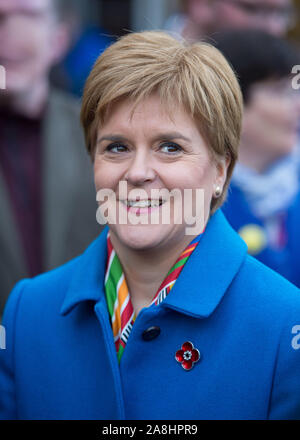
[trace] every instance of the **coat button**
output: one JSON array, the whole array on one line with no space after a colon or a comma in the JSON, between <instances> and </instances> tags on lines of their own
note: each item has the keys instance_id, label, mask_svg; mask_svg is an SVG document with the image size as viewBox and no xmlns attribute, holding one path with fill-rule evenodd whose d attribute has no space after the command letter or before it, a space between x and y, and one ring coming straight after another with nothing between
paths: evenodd
<instances>
[{"instance_id":1,"label":"coat button","mask_svg":"<svg viewBox=\"0 0 300 440\"><path fill-rule=\"evenodd\" d=\"M161 330L160 329L158 326L151 326L143 332L142 337L145 341L150 341L154 339L159 336Z\"/></svg>"}]
</instances>

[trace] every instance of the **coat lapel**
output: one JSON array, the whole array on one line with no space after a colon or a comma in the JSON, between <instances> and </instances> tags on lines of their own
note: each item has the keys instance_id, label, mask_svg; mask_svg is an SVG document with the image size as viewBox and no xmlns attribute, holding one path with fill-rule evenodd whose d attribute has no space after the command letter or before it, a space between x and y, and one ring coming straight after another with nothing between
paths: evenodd
<instances>
[{"instance_id":1,"label":"coat lapel","mask_svg":"<svg viewBox=\"0 0 300 440\"><path fill-rule=\"evenodd\" d=\"M99 236L76 261L76 269L72 278L61 308L61 314L64 315L68 314L76 305L83 301L92 300L97 301L105 296L104 287L104 281L106 268L107 250L107 237L108 227L106 227Z\"/></svg>"},{"instance_id":2,"label":"coat lapel","mask_svg":"<svg viewBox=\"0 0 300 440\"><path fill-rule=\"evenodd\" d=\"M219 209L211 218L208 224L199 244L188 260L173 288L171 294L167 296L162 305L194 317L203 318L207 317L215 310L244 261L247 253L247 247L245 243L231 227Z\"/></svg>"}]
</instances>

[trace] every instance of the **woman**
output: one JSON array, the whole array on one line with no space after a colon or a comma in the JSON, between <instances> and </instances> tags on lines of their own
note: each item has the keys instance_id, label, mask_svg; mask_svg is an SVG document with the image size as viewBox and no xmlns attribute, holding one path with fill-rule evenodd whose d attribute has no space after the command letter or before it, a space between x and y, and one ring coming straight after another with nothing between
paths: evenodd
<instances>
[{"instance_id":1,"label":"woman","mask_svg":"<svg viewBox=\"0 0 300 440\"><path fill-rule=\"evenodd\" d=\"M33 279L20 282L13 291L6 307L4 322L7 334L6 349L1 352L0 386L0 413L2 418L39 419L257 419L299 418L300 414L299 352L297 334L300 305L299 290L248 255L245 244L231 228L218 208L224 198L237 155L242 113L241 94L233 72L222 55L211 46L202 42L188 47L159 31L126 35L105 51L97 61L87 81L83 98L82 119L88 149L94 164L95 183L102 217L109 218L110 224L81 256L58 269ZM190 190L192 205L198 205L198 189L205 190L199 231L190 236L191 216L183 215L183 222L177 222L178 209L185 206L185 190ZM163 209L170 212L170 222L163 222ZM147 222L155 213L159 213L157 222ZM156 190L165 190L158 196L153 196Z\"/></svg>"},{"instance_id":2,"label":"woman","mask_svg":"<svg viewBox=\"0 0 300 440\"><path fill-rule=\"evenodd\" d=\"M300 283L299 263L300 253L300 235L299 231L300 215L300 158L299 143L300 95L298 90L293 89L291 73L293 67L297 62L298 57L287 42L260 31L231 31L217 37L217 46L231 63L240 81L245 104L239 156L239 162L235 168L228 198L223 209L226 216L231 224L247 242L249 251L252 255L299 287Z\"/></svg>"}]
</instances>

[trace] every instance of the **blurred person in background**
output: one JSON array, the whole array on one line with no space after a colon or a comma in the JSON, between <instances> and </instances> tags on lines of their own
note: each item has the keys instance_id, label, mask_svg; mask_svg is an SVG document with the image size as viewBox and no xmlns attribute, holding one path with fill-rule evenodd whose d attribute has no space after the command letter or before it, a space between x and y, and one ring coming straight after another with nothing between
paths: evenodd
<instances>
[{"instance_id":1,"label":"blurred person in background","mask_svg":"<svg viewBox=\"0 0 300 440\"><path fill-rule=\"evenodd\" d=\"M213 0L181 0L182 11L171 15L167 20L164 26L165 30L176 36L180 36L189 41L194 42L200 40L205 35L209 34L214 21Z\"/></svg>"},{"instance_id":2,"label":"blurred person in background","mask_svg":"<svg viewBox=\"0 0 300 440\"><path fill-rule=\"evenodd\" d=\"M51 67L63 57L69 46L70 40L70 31L66 17L72 2L64 0L0 0L0 64L6 69L6 89L0 91L0 253L0 315L9 292L16 281L23 277L32 276L61 264L81 251L95 236L98 230L95 216L96 204L90 170L89 160L83 149L83 138L79 125L79 105L76 100L62 92L51 88L49 82L49 74Z\"/></svg>"},{"instance_id":3,"label":"blurred person in background","mask_svg":"<svg viewBox=\"0 0 300 440\"><path fill-rule=\"evenodd\" d=\"M284 36L293 23L293 7L292 0L182 0L183 14L175 14L168 19L166 25L166 29L179 34L184 38L190 41L196 41L206 36L212 36L220 30L231 29L252 28L261 29L278 36Z\"/></svg>"},{"instance_id":4,"label":"blurred person in background","mask_svg":"<svg viewBox=\"0 0 300 440\"><path fill-rule=\"evenodd\" d=\"M113 42L114 38L110 36L108 31L99 24L94 16L95 8L99 2L98 0L72 0L71 4L72 8L68 14L68 21L72 31L72 40L69 49L59 64L52 70L51 81L64 89L77 96L82 96L84 84L95 62L99 55L107 46ZM91 11L90 18L83 18L81 13L83 8Z\"/></svg>"},{"instance_id":5,"label":"blurred person in background","mask_svg":"<svg viewBox=\"0 0 300 440\"><path fill-rule=\"evenodd\" d=\"M65 79L65 86L70 92L78 96L82 96L85 82L96 60L101 52L109 45L113 42L113 37L109 36L107 32L99 26L87 26L80 29L78 38L74 43L66 57L63 61L60 67Z\"/></svg>"},{"instance_id":6,"label":"blurred person in background","mask_svg":"<svg viewBox=\"0 0 300 440\"><path fill-rule=\"evenodd\" d=\"M233 31L220 34L215 43L229 61L239 78L244 100L244 115L238 164L235 168L227 201L222 208L230 223L246 241L250 253L300 287L299 263L300 259L300 159L297 135L300 113L300 93L292 88L291 70L293 65L299 63L293 49L286 41L260 31Z\"/></svg>"}]
</instances>

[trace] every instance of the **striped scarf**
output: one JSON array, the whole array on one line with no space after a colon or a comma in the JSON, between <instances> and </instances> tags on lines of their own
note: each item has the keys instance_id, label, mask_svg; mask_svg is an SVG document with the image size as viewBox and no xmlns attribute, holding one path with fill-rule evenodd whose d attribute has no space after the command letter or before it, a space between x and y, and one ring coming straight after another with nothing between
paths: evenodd
<instances>
[{"instance_id":1,"label":"striped scarf","mask_svg":"<svg viewBox=\"0 0 300 440\"><path fill-rule=\"evenodd\" d=\"M118 361L120 362L123 353L134 322L136 318L123 270L118 257L112 245L108 231L107 240L107 248L108 252L107 261L107 266L105 278L105 290L108 309L111 321ZM193 240L181 254L174 264L161 284L149 306L153 304L158 305L164 300L171 290L186 262L199 242L199 236Z\"/></svg>"}]
</instances>

